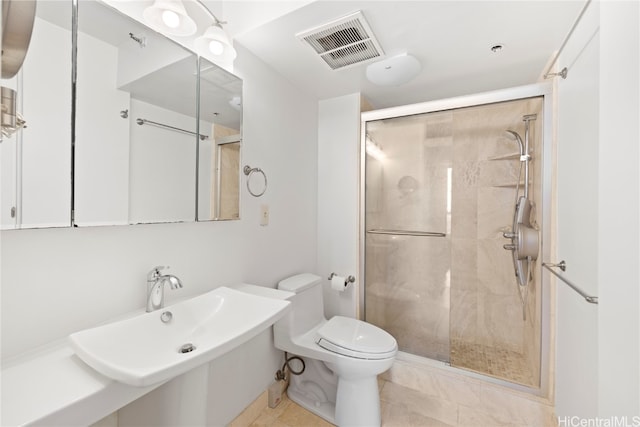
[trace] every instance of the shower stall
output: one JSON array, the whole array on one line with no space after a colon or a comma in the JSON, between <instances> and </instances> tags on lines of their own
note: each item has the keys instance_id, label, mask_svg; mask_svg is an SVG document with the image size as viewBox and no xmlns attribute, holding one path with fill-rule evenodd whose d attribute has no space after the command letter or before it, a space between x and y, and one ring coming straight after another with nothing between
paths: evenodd
<instances>
[{"instance_id":1,"label":"shower stall","mask_svg":"<svg viewBox=\"0 0 640 427\"><path fill-rule=\"evenodd\" d=\"M476 96L363 113L362 126L361 215L361 277L365 277L360 296L360 313L366 320L390 332L398 341L400 356L413 360L425 358L501 380L526 389L539 390L546 379L548 344L548 293L543 288L541 269L542 253L548 250L544 237L548 235L545 193L549 194L549 182L543 172L543 164L550 158L544 143L545 108L550 110L546 86L534 86Z\"/></svg>"}]
</instances>

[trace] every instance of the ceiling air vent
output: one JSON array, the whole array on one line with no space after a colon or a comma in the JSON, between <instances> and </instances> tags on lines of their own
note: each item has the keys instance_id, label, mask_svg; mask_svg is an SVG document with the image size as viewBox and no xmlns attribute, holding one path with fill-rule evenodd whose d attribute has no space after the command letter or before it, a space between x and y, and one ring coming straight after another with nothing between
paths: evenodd
<instances>
[{"instance_id":1,"label":"ceiling air vent","mask_svg":"<svg viewBox=\"0 0 640 427\"><path fill-rule=\"evenodd\" d=\"M374 36L362 13L359 11L321 26L296 34L297 38L308 43L323 60L334 70L361 63L367 62L382 57L384 53L380 45Z\"/></svg>"}]
</instances>

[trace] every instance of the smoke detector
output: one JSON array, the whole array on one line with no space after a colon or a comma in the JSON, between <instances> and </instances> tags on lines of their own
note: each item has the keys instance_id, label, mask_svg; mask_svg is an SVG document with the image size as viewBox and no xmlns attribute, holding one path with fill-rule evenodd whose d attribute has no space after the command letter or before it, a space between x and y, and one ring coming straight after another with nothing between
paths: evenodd
<instances>
[{"instance_id":1,"label":"smoke detector","mask_svg":"<svg viewBox=\"0 0 640 427\"><path fill-rule=\"evenodd\" d=\"M315 28L298 33L296 37L310 45L332 70L336 70L357 64L366 63L382 57L384 53L379 43L375 38L361 11L358 11Z\"/></svg>"}]
</instances>

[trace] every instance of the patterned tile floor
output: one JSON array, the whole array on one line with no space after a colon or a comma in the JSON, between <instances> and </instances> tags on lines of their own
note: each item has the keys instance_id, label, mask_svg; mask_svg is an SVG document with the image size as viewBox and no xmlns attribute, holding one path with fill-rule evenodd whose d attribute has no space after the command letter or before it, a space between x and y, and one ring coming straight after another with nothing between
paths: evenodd
<instances>
[{"instance_id":1,"label":"patterned tile floor","mask_svg":"<svg viewBox=\"0 0 640 427\"><path fill-rule=\"evenodd\" d=\"M461 342L453 341L451 345L451 350L450 361L451 365L474 371L483 374L488 375L529 386L537 387L539 374L529 362L528 364L523 354L508 350Z\"/></svg>"}]
</instances>

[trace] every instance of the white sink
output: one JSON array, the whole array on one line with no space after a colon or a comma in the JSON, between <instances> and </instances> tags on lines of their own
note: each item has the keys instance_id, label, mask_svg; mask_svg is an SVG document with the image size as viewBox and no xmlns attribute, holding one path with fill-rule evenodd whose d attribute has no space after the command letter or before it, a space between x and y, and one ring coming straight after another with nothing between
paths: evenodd
<instances>
[{"instance_id":1,"label":"white sink","mask_svg":"<svg viewBox=\"0 0 640 427\"><path fill-rule=\"evenodd\" d=\"M133 386L146 386L170 379L229 351L254 337L285 315L290 306L288 301L255 295L224 287L220 287L215 290L159 310L102 326L77 332L69 336L70 343L76 354L87 364L105 376ZM171 320L165 323L161 317L167 318L166 312L171 312ZM193 351L183 352L182 347L193 346Z\"/></svg>"}]
</instances>

